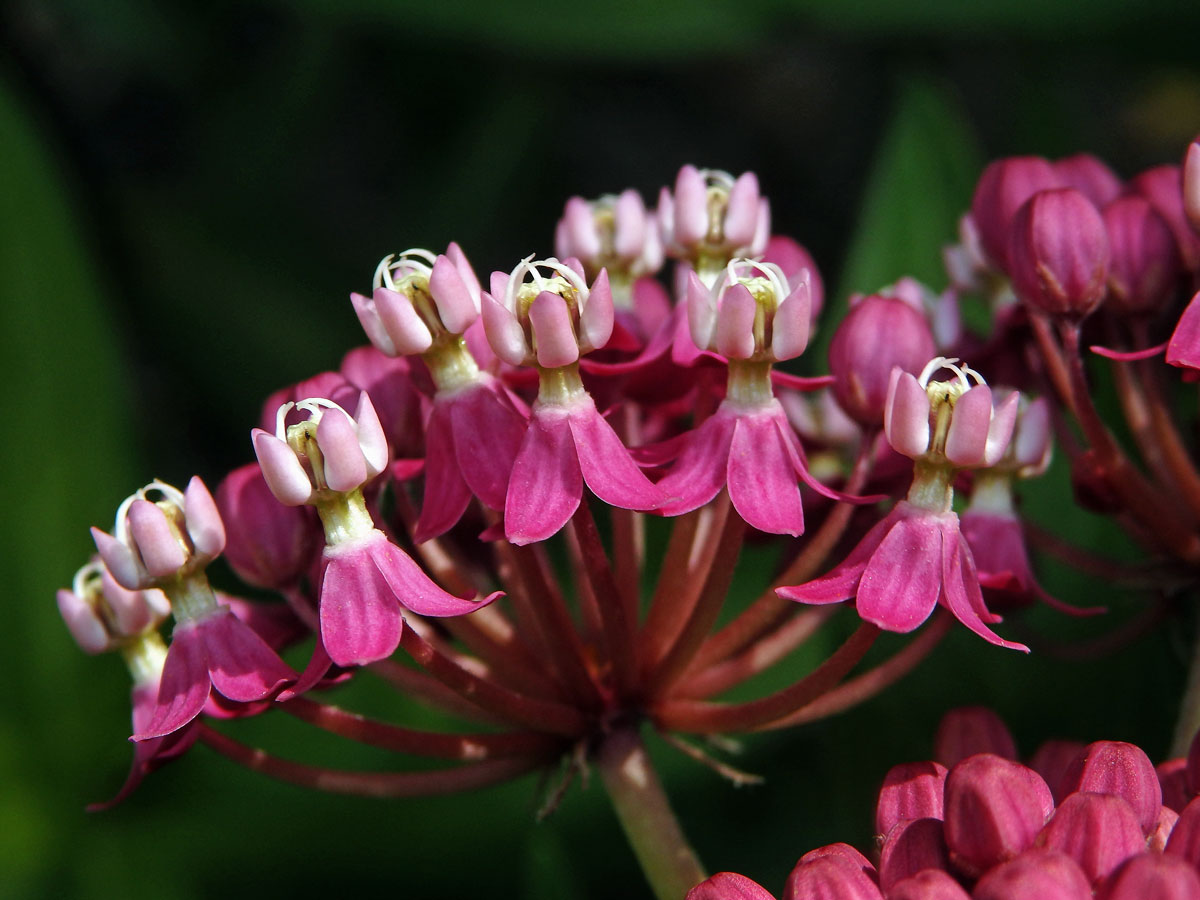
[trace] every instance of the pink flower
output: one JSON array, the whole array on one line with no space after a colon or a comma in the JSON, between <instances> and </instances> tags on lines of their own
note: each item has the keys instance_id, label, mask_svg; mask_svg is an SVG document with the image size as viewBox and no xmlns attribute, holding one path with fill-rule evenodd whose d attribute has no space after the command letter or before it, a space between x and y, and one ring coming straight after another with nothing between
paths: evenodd
<instances>
[{"instance_id":1,"label":"pink flower","mask_svg":"<svg viewBox=\"0 0 1200 900\"><path fill-rule=\"evenodd\" d=\"M707 269L706 263L714 263L717 269L735 256L760 256L765 249L770 235L770 211L768 201L760 194L758 181L754 173L747 172L736 178L721 170L699 169L687 164L679 171L673 191L663 188L659 196L658 215L666 254L676 259L693 261L699 270Z\"/></svg>"}]
</instances>

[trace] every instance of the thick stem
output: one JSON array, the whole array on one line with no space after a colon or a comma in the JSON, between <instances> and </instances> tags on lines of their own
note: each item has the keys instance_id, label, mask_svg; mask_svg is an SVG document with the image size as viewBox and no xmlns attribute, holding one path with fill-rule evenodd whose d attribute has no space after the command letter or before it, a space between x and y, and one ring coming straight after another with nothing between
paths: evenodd
<instances>
[{"instance_id":1,"label":"thick stem","mask_svg":"<svg viewBox=\"0 0 1200 900\"><path fill-rule=\"evenodd\" d=\"M658 900L681 900L691 888L704 879L706 875L694 851L688 842L671 807L638 732L633 727L613 732L602 744L596 758L596 763L623 830Z\"/></svg>"}]
</instances>

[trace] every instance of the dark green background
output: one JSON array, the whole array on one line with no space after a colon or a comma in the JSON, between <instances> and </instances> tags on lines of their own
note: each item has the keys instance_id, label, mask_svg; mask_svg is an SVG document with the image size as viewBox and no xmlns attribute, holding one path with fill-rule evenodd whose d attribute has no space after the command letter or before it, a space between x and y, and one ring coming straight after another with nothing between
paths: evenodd
<instances>
[{"instance_id":1,"label":"dark green background","mask_svg":"<svg viewBox=\"0 0 1200 900\"><path fill-rule=\"evenodd\" d=\"M12 0L0 7L0 328L7 395L2 429L5 688L0 706L0 897L316 896L386 890L402 897L604 898L647 894L598 785L571 792L557 816L534 825L535 778L468 797L387 803L312 795L248 775L201 749L153 778L120 810L92 817L81 806L116 790L128 762L126 677L117 659L84 659L57 620L52 596L89 552L88 524L108 525L118 500L153 475L181 483L195 471L211 480L249 457L248 430L267 391L335 364L361 338L346 295L367 288L377 259L388 251L460 241L482 273L546 250L564 198L636 186L650 199L683 162L759 173L778 226L810 246L836 299L911 272L937 281L938 255L985 159L1006 153L1096 151L1124 174L1176 157L1200 125L1195 6L1158 0L1080 4L1060 0L915 3L769 0L576 3L570 12L535 3L203 2ZM938 716L956 703L992 703L1011 721L1026 752L1046 736L1137 739L1156 757L1164 752L1185 663L1188 622L1179 620L1106 660L1065 662L1041 646L1032 658L994 649L960 629L928 665L884 697L826 725L748 740L738 765L767 776L767 787L738 791L658 746L670 792L707 865L744 871L775 891L800 852L842 838L866 847L873 791L891 763L927 756ZM1027 617L1026 628L1068 642L1111 628L1146 601L1049 566L1047 581L1062 597L1112 602L1109 621L1081 623L1048 613ZM1102 523L1072 511L1062 468L1027 491L1031 511L1073 541L1131 553ZM250 722L242 733L295 757L383 768L383 755L310 738L295 722ZM387 708L368 690L361 702Z\"/></svg>"}]
</instances>

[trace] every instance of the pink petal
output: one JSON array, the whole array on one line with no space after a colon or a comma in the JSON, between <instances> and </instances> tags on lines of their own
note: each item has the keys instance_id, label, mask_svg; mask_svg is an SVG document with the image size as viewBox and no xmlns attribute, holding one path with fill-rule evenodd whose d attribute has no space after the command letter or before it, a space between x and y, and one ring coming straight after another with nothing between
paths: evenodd
<instances>
[{"instance_id":1,"label":"pink petal","mask_svg":"<svg viewBox=\"0 0 1200 900\"><path fill-rule=\"evenodd\" d=\"M455 452L451 403L435 402L434 408L426 427L425 488L421 513L414 529L413 541L422 543L447 531L457 523L465 511L471 499L471 492L460 469L458 459Z\"/></svg>"},{"instance_id":2,"label":"pink petal","mask_svg":"<svg viewBox=\"0 0 1200 900\"><path fill-rule=\"evenodd\" d=\"M686 246L703 240L708 230L707 189L703 177L694 166L686 165L679 172L675 183L674 200L674 239L678 244Z\"/></svg>"},{"instance_id":3,"label":"pink petal","mask_svg":"<svg viewBox=\"0 0 1200 900\"><path fill-rule=\"evenodd\" d=\"M56 595L59 612L73 638L84 652L95 655L109 649L109 637L107 629L91 605L71 590L59 589Z\"/></svg>"},{"instance_id":4,"label":"pink petal","mask_svg":"<svg viewBox=\"0 0 1200 900\"><path fill-rule=\"evenodd\" d=\"M363 329L372 345L388 356L398 356L397 351L390 337L384 328L372 299L353 291L350 296L353 307Z\"/></svg>"},{"instance_id":5,"label":"pink petal","mask_svg":"<svg viewBox=\"0 0 1200 900\"><path fill-rule=\"evenodd\" d=\"M526 417L519 412L494 380L488 378L476 387L455 395L449 402L453 441L458 467L470 488L483 503L494 510L503 510L509 479L526 430ZM435 412L439 401L435 401Z\"/></svg>"},{"instance_id":6,"label":"pink petal","mask_svg":"<svg viewBox=\"0 0 1200 900\"><path fill-rule=\"evenodd\" d=\"M453 334L463 334L479 316L478 295L473 296L468 286L464 281L453 261L443 255L439 255L435 260L429 280L430 292L436 303L439 316L447 331Z\"/></svg>"},{"instance_id":7,"label":"pink petal","mask_svg":"<svg viewBox=\"0 0 1200 900\"><path fill-rule=\"evenodd\" d=\"M957 525L943 534L942 558L943 591L940 600L960 622L973 632L996 645L1029 652L1028 648L1021 644L1005 641L988 628L979 610L986 612L973 563L969 556L970 551L961 541Z\"/></svg>"},{"instance_id":8,"label":"pink petal","mask_svg":"<svg viewBox=\"0 0 1200 900\"><path fill-rule=\"evenodd\" d=\"M738 417L729 452L727 476L730 499L738 513L749 525L763 532L799 536L804 530L803 512L796 472L787 446L772 415L746 414Z\"/></svg>"},{"instance_id":9,"label":"pink petal","mask_svg":"<svg viewBox=\"0 0 1200 900\"><path fill-rule=\"evenodd\" d=\"M897 366L891 370L889 387L885 409L885 432L888 441L897 452L912 458L920 457L928 449L930 406L928 395L914 376Z\"/></svg>"},{"instance_id":10,"label":"pink petal","mask_svg":"<svg viewBox=\"0 0 1200 900\"><path fill-rule=\"evenodd\" d=\"M326 409L317 425L316 440L324 458L323 463L326 482L332 490L342 492L350 491L362 485L367 479L366 462L359 444L357 434L348 416L339 409Z\"/></svg>"},{"instance_id":11,"label":"pink petal","mask_svg":"<svg viewBox=\"0 0 1200 900\"><path fill-rule=\"evenodd\" d=\"M488 343L494 353L503 361L515 366L522 366L528 353L528 346L523 330L514 313L504 307L488 293L483 293L481 297L484 329Z\"/></svg>"},{"instance_id":12,"label":"pink petal","mask_svg":"<svg viewBox=\"0 0 1200 900\"><path fill-rule=\"evenodd\" d=\"M226 540L225 529L215 502L207 487L198 476L193 476L186 489L184 497L184 508L187 532L196 550L204 556L214 557L220 554L224 548Z\"/></svg>"},{"instance_id":13,"label":"pink petal","mask_svg":"<svg viewBox=\"0 0 1200 900\"><path fill-rule=\"evenodd\" d=\"M208 666L212 684L216 691L227 698L239 702L250 702L267 698L283 685L296 680L297 674L279 658L262 637L227 609L223 609L199 623L197 627L206 644L208 656Z\"/></svg>"},{"instance_id":14,"label":"pink petal","mask_svg":"<svg viewBox=\"0 0 1200 900\"><path fill-rule=\"evenodd\" d=\"M280 503L289 506L300 506L307 502L313 491L310 479L296 455L287 443L270 433L258 428L252 430L252 440L255 452L265 480L271 492Z\"/></svg>"},{"instance_id":15,"label":"pink petal","mask_svg":"<svg viewBox=\"0 0 1200 900\"><path fill-rule=\"evenodd\" d=\"M501 594L493 594L481 600L461 598L447 592L434 583L417 564L400 548L378 533L379 537L369 545L369 554L396 598L404 608L423 616L450 617L471 613L485 606Z\"/></svg>"},{"instance_id":16,"label":"pink petal","mask_svg":"<svg viewBox=\"0 0 1200 900\"><path fill-rule=\"evenodd\" d=\"M138 590L144 587L143 580L145 575L129 547L111 535L93 526L90 531L97 549L105 566L119 585L129 590Z\"/></svg>"},{"instance_id":17,"label":"pink petal","mask_svg":"<svg viewBox=\"0 0 1200 900\"><path fill-rule=\"evenodd\" d=\"M579 346L571 320L571 314L563 297L549 291L541 291L530 306L528 313L539 365L548 368L555 368L575 362L579 357Z\"/></svg>"},{"instance_id":18,"label":"pink petal","mask_svg":"<svg viewBox=\"0 0 1200 900\"><path fill-rule=\"evenodd\" d=\"M1013 390L994 410L988 432L983 465L988 466L995 465L1004 455L1011 440L1018 413L1019 394Z\"/></svg>"},{"instance_id":19,"label":"pink petal","mask_svg":"<svg viewBox=\"0 0 1200 900\"><path fill-rule=\"evenodd\" d=\"M148 573L154 577L163 577L175 574L186 562L184 549L172 530L162 509L148 500L138 499L130 505L127 515L129 532Z\"/></svg>"},{"instance_id":20,"label":"pink petal","mask_svg":"<svg viewBox=\"0 0 1200 900\"><path fill-rule=\"evenodd\" d=\"M860 617L890 631L905 633L912 631L926 620L935 607L941 590L942 536L938 515L917 513L900 519L883 540L868 562L858 587L856 605Z\"/></svg>"},{"instance_id":21,"label":"pink petal","mask_svg":"<svg viewBox=\"0 0 1200 900\"><path fill-rule=\"evenodd\" d=\"M648 480L612 428L597 411L589 395L569 411L568 422L583 480L596 496L610 505L627 509L644 510L657 509L663 502L663 493Z\"/></svg>"},{"instance_id":22,"label":"pink petal","mask_svg":"<svg viewBox=\"0 0 1200 900\"><path fill-rule=\"evenodd\" d=\"M723 293L717 313L715 332L715 347L718 352L731 359L748 359L755 351L754 325L758 305L746 285L738 283L731 286Z\"/></svg>"},{"instance_id":23,"label":"pink petal","mask_svg":"<svg viewBox=\"0 0 1200 900\"><path fill-rule=\"evenodd\" d=\"M1181 315L1169 341L1166 352L1166 362L1174 366L1192 368L1200 368L1200 291L1191 300Z\"/></svg>"},{"instance_id":24,"label":"pink petal","mask_svg":"<svg viewBox=\"0 0 1200 900\"><path fill-rule=\"evenodd\" d=\"M505 532L510 542L521 545L543 540L560 530L577 508L582 496L583 480L577 453L566 413L560 410L548 410L535 406L519 452L515 461L507 491L505 507Z\"/></svg>"},{"instance_id":25,"label":"pink petal","mask_svg":"<svg viewBox=\"0 0 1200 900\"><path fill-rule=\"evenodd\" d=\"M452 241L448 246L445 254L455 265L460 277L470 293L477 311L480 306L480 294L481 290L479 281L464 252L458 244Z\"/></svg>"},{"instance_id":26,"label":"pink petal","mask_svg":"<svg viewBox=\"0 0 1200 900\"><path fill-rule=\"evenodd\" d=\"M400 606L392 589L362 543L357 542L350 546L327 547L324 553L324 569L320 594L320 618L321 640L331 659L339 665L360 665L386 658L394 652L399 643L403 621Z\"/></svg>"},{"instance_id":27,"label":"pink petal","mask_svg":"<svg viewBox=\"0 0 1200 900\"><path fill-rule=\"evenodd\" d=\"M602 250L600 239L590 205L583 197L573 196L566 201L562 222L569 240L570 253L589 258L596 258Z\"/></svg>"},{"instance_id":28,"label":"pink petal","mask_svg":"<svg viewBox=\"0 0 1200 900\"><path fill-rule=\"evenodd\" d=\"M153 715L150 721L141 732L133 735L133 741L141 741L166 735L180 729L199 715L212 688L208 668L207 648L196 624L190 623L175 628L165 662Z\"/></svg>"},{"instance_id":29,"label":"pink petal","mask_svg":"<svg viewBox=\"0 0 1200 900\"><path fill-rule=\"evenodd\" d=\"M750 244L754 238L758 224L759 214L759 186L757 178L752 172L746 172L737 178L729 192L728 201L723 230L726 242L736 247Z\"/></svg>"},{"instance_id":30,"label":"pink petal","mask_svg":"<svg viewBox=\"0 0 1200 900\"><path fill-rule=\"evenodd\" d=\"M606 269L601 269L590 289L588 297L580 314L580 328L588 346L592 349L602 348L607 345L613 333L615 317L612 294Z\"/></svg>"},{"instance_id":31,"label":"pink petal","mask_svg":"<svg viewBox=\"0 0 1200 900\"><path fill-rule=\"evenodd\" d=\"M726 483L730 448L738 416L719 410L700 425L698 429L683 436L686 441L676 463L666 477L659 481L657 487L668 499L660 511L665 515L674 516L689 512L711 501Z\"/></svg>"},{"instance_id":32,"label":"pink petal","mask_svg":"<svg viewBox=\"0 0 1200 900\"><path fill-rule=\"evenodd\" d=\"M387 467L389 456L387 441L382 425L369 395L366 391L361 391L354 417L359 445L367 467L367 478L373 478Z\"/></svg>"},{"instance_id":33,"label":"pink petal","mask_svg":"<svg viewBox=\"0 0 1200 900\"><path fill-rule=\"evenodd\" d=\"M710 289L705 286L694 270L688 270L686 278L686 308L688 328L693 342L698 349L707 349L712 338L717 313L715 300Z\"/></svg>"},{"instance_id":34,"label":"pink petal","mask_svg":"<svg viewBox=\"0 0 1200 900\"><path fill-rule=\"evenodd\" d=\"M993 410L991 391L986 385L976 385L960 396L955 403L946 439L946 456L952 463L962 466L980 466L984 460Z\"/></svg>"},{"instance_id":35,"label":"pink petal","mask_svg":"<svg viewBox=\"0 0 1200 900\"><path fill-rule=\"evenodd\" d=\"M654 222L647 222L646 208L640 194L632 189L627 189L620 194L613 208L614 226L614 251L618 257L635 258L641 255L647 238L647 226Z\"/></svg>"},{"instance_id":36,"label":"pink petal","mask_svg":"<svg viewBox=\"0 0 1200 900\"><path fill-rule=\"evenodd\" d=\"M854 596L868 561L897 521L905 513L903 501L888 516L871 528L844 561L823 577L800 585L783 587L776 590L777 594L784 598L811 604L826 604L844 601Z\"/></svg>"},{"instance_id":37,"label":"pink petal","mask_svg":"<svg viewBox=\"0 0 1200 900\"><path fill-rule=\"evenodd\" d=\"M380 323L387 334L397 355L405 356L425 352L432 344L432 336L428 328L414 309L409 299L398 292L382 287L374 289L373 298Z\"/></svg>"},{"instance_id":38,"label":"pink petal","mask_svg":"<svg viewBox=\"0 0 1200 900\"><path fill-rule=\"evenodd\" d=\"M803 353L808 343L811 325L811 291L808 270L804 269L803 278L778 307L773 320L771 346L772 354L776 360L785 360L793 358Z\"/></svg>"}]
</instances>

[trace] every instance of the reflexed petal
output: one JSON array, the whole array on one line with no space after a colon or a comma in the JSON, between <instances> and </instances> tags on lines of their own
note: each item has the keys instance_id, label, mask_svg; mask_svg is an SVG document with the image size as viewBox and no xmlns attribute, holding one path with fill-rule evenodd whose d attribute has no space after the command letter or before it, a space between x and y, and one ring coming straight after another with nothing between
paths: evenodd
<instances>
[{"instance_id":1,"label":"reflexed petal","mask_svg":"<svg viewBox=\"0 0 1200 900\"><path fill-rule=\"evenodd\" d=\"M497 593L480 600L461 598L447 592L434 583L415 561L399 547L387 540L382 533L376 532L378 536L369 544L369 554L393 593L403 607L423 616L450 617L468 614L485 606L501 594Z\"/></svg>"},{"instance_id":2,"label":"reflexed petal","mask_svg":"<svg viewBox=\"0 0 1200 900\"><path fill-rule=\"evenodd\" d=\"M964 543L960 547L960 537L956 526L952 535L948 533L943 536L942 557L943 592L940 599L955 617L973 632L996 645L1029 652L1028 648L1021 644L1007 641L1001 638L988 628L978 609L985 610L972 560L969 565L966 559L970 552ZM970 575L969 585L966 575Z\"/></svg>"},{"instance_id":3,"label":"reflexed petal","mask_svg":"<svg viewBox=\"0 0 1200 900\"><path fill-rule=\"evenodd\" d=\"M419 544L443 534L458 522L470 502L471 492L460 469L455 450L451 406L447 403L436 403L426 428L425 489L421 513L414 529L413 540Z\"/></svg>"},{"instance_id":4,"label":"reflexed petal","mask_svg":"<svg viewBox=\"0 0 1200 900\"><path fill-rule=\"evenodd\" d=\"M768 415L743 415L738 418L729 452L728 473L728 490L735 509L748 524L764 532L799 536L804 530L803 512L796 472L786 445L773 417Z\"/></svg>"},{"instance_id":5,"label":"reflexed petal","mask_svg":"<svg viewBox=\"0 0 1200 900\"><path fill-rule=\"evenodd\" d=\"M726 483L729 452L737 420L735 416L719 410L700 425L698 429L685 436L686 442L675 464L667 476L658 482L657 488L668 498L661 511L664 515L672 516L689 512L711 501Z\"/></svg>"},{"instance_id":6,"label":"reflexed petal","mask_svg":"<svg viewBox=\"0 0 1200 900\"><path fill-rule=\"evenodd\" d=\"M547 413L535 407L513 468L505 502L505 532L510 542L522 545L546 539L561 529L576 509L582 497L583 478L567 415L559 411Z\"/></svg>"},{"instance_id":7,"label":"reflexed petal","mask_svg":"<svg viewBox=\"0 0 1200 900\"><path fill-rule=\"evenodd\" d=\"M339 665L358 665L386 658L394 652L399 643L403 622L400 606L395 594L362 543L356 542L349 546L327 547L324 554L325 563L320 594L320 618L321 640L331 659Z\"/></svg>"},{"instance_id":8,"label":"reflexed petal","mask_svg":"<svg viewBox=\"0 0 1200 900\"><path fill-rule=\"evenodd\" d=\"M281 685L295 680L297 675L254 630L240 620L228 608L217 612L197 625L207 647L209 670L213 687L222 695L234 701L247 702L263 699L273 694Z\"/></svg>"},{"instance_id":9,"label":"reflexed petal","mask_svg":"<svg viewBox=\"0 0 1200 900\"><path fill-rule=\"evenodd\" d=\"M926 620L936 605L941 588L942 533L938 521L942 516L914 514L898 521L871 556L858 587L856 605L860 617L890 631L905 633L913 630Z\"/></svg>"},{"instance_id":10,"label":"reflexed petal","mask_svg":"<svg viewBox=\"0 0 1200 900\"><path fill-rule=\"evenodd\" d=\"M589 396L570 411L567 419L577 455L578 466L587 485L598 498L610 505L627 509L642 510L658 509L664 498L662 492L647 479L613 429L597 411Z\"/></svg>"},{"instance_id":11,"label":"reflexed petal","mask_svg":"<svg viewBox=\"0 0 1200 900\"><path fill-rule=\"evenodd\" d=\"M163 736L180 729L199 715L212 688L208 668L207 648L196 624L189 623L175 628L165 662L153 716L142 731L133 735L133 740L140 741Z\"/></svg>"},{"instance_id":12,"label":"reflexed petal","mask_svg":"<svg viewBox=\"0 0 1200 900\"><path fill-rule=\"evenodd\" d=\"M495 510L503 510L508 483L526 428L526 417L519 412L494 380L488 378L477 387L456 395L449 402L454 450L461 475L484 504Z\"/></svg>"}]
</instances>

